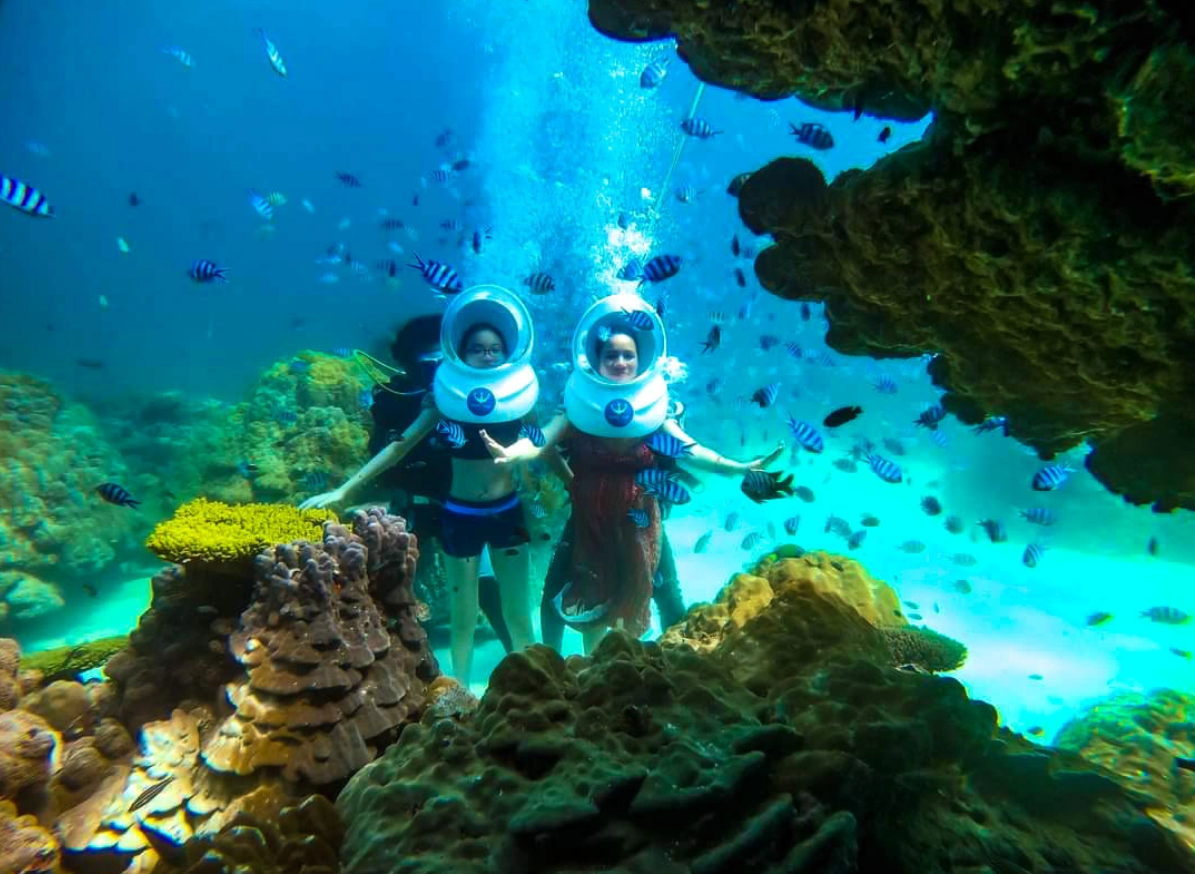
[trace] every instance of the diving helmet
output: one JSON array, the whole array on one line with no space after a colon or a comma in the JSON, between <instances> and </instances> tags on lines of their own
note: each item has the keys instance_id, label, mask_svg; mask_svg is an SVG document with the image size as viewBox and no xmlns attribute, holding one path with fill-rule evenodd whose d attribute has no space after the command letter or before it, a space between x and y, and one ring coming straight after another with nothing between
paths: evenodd
<instances>
[{"instance_id":1,"label":"diving helmet","mask_svg":"<svg viewBox=\"0 0 1195 874\"><path fill-rule=\"evenodd\" d=\"M452 299L443 316L440 335L443 360L435 372L434 395L437 408L449 420L479 424L514 421L533 410L538 398L538 379L530 363L534 342L534 332L529 312L520 298L510 291L497 285L485 284L469 288ZM501 336L507 355L505 362L494 368L474 368L465 363L462 347L469 334L479 326L491 327Z\"/></svg>"},{"instance_id":2,"label":"diving helmet","mask_svg":"<svg viewBox=\"0 0 1195 874\"><path fill-rule=\"evenodd\" d=\"M640 296L632 294L617 294L598 300L583 315L574 334L572 350L574 369L567 382L564 395L565 408L569 421L581 431L600 437L643 437L657 430L665 421L669 404L668 388L662 374L662 362L666 354L666 338L663 324L654 308ZM637 376L628 382L613 382L600 374L601 350L611 334L626 333L636 340L639 366Z\"/></svg>"}]
</instances>

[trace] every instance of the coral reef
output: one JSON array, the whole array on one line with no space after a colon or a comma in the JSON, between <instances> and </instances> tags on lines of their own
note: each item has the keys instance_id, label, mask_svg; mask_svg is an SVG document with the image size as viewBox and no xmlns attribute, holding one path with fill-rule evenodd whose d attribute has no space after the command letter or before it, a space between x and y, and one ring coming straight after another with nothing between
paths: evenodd
<instances>
[{"instance_id":1,"label":"coral reef","mask_svg":"<svg viewBox=\"0 0 1195 874\"><path fill-rule=\"evenodd\" d=\"M21 670L39 671L45 682L66 679L75 679L81 673L103 666L112 655L126 647L128 640L126 636L115 636L23 655L20 662Z\"/></svg>"},{"instance_id":2,"label":"coral reef","mask_svg":"<svg viewBox=\"0 0 1195 874\"><path fill-rule=\"evenodd\" d=\"M0 800L0 870L8 874L59 874L59 846L53 835L41 826L34 816L19 816L13 803Z\"/></svg>"},{"instance_id":3,"label":"coral reef","mask_svg":"<svg viewBox=\"0 0 1195 874\"><path fill-rule=\"evenodd\" d=\"M340 868L338 854L344 833L335 806L322 796L313 795L294 805L282 807L275 817L250 810L240 812L215 834L202 836L186 843L177 858L165 859L152 869L152 874L338 874Z\"/></svg>"},{"instance_id":4,"label":"coral reef","mask_svg":"<svg viewBox=\"0 0 1195 874\"><path fill-rule=\"evenodd\" d=\"M139 522L128 509L105 504L93 493L97 484L115 479L135 491L139 481L129 475L119 457L100 435L95 419L85 408L60 396L47 381L0 369L0 469L0 571L12 570L44 577L76 578L94 572L111 560L122 545L134 546ZM45 605L44 597L35 599Z\"/></svg>"},{"instance_id":5,"label":"coral reef","mask_svg":"<svg viewBox=\"0 0 1195 874\"><path fill-rule=\"evenodd\" d=\"M0 571L0 625L7 620L16 621L33 619L59 611L65 606L65 600L59 587L53 583L45 581L26 571Z\"/></svg>"},{"instance_id":6,"label":"coral reef","mask_svg":"<svg viewBox=\"0 0 1195 874\"><path fill-rule=\"evenodd\" d=\"M1192 757L1195 752L1195 696L1172 689L1158 689L1148 693L1123 692L1095 702L1084 712L1064 725L1054 739L1054 746L1074 752L1120 776L1130 785L1150 796L1154 801L1147 813L1183 838L1195 850L1195 774L1175 767L1175 757Z\"/></svg>"},{"instance_id":7,"label":"coral reef","mask_svg":"<svg viewBox=\"0 0 1195 874\"><path fill-rule=\"evenodd\" d=\"M778 244L761 252L755 269L765 288L786 299L826 299L830 345L843 352L883 357L937 354L930 368L948 409L970 424L994 414L1008 416L1012 433L1047 457L1089 440L1097 449L1089 467L1108 488L1161 511L1195 507L1195 475L1183 435L1195 425L1195 276L1186 268L1195 216L1195 154L1184 104L1195 89L1190 15L1162 0L1092 5L1081 0L1028 0L1020 4L948 0L929 9L917 0L799 4L752 0L729 13L722 6L665 0L590 0L590 19L604 34L635 41L676 37L680 54L700 78L769 98L794 94L812 105L907 120L933 109L936 119L923 142L890 155L865 172L850 171L826 187L786 158L752 174L740 190L740 213L753 232L772 234ZM1135 466L1143 449L1151 449L1149 465Z\"/></svg>"},{"instance_id":8,"label":"coral reef","mask_svg":"<svg viewBox=\"0 0 1195 874\"><path fill-rule=\"evenodd\" d=\"M964 664L967 654L966 647L958 641L927 628L911 626L903 628L883 628L881 632L894 664L899 666L910 665L932 673L954 671Z\"/></svg>"},{"instance_id":9,"label":"coral reef","mask_svg":"<svg viewBox=\"0 0 1195 874\"><path fill-rule=\"evenodd\" d=\"M298 540L318 539L321 535L323 522L337 519L331 510L301 510L285 504L253 504L235 505L199 498L178 507L172 518L156 525L146 542L146 547L163 560L181 564L196 562L212 565L244 564L261 550L273 545Z\"/></svg>"},{"instance_id":10,"label":"coral reef","mask_svg":"<svg viewBox=\"0 0 1195 874\"><path fill-rule=\"evenodd\" d=\"M372 759L377 751L368 743L392 731L423 706L422 684L414 676L420 653L393 645L384 620L370 596L367 563L386 562L386 526L377 526L379 536L370 547L343 527L329 524L321 546L301 543L276 547L257 557L258 579L254 603L242 614L239 630L228 641L234 658L244 667L245 677L230 684L225 694L234 711L202 753L207 766L217 771L247 776L261 769L279 769L286 780L325 784L346 778ZM393 593L382 589L382 601Z\"/></svg>"},{"instance_id":11,"label":"coral reef","mask_svg":"<svg viewBox=\"0 0 1195 874\"><path fill-rule=\"evenodd\" d=\"M499 664L475 712L426 713L384 755L352 778L336 802L347 828L341 856L346 874L608 870L678 874L748 871L886 872L1039 871L1192 874L1195 862L1171 834L1139 813L1144 801L1072 754L1037 749L1020 737L997 729L995 709L970 699L957 681L894 669L880 631L836 593L863 590L862 583L833 580L839 559L816 555L800 569L789 568L774 597L759 598L767 571L737 578L719 604L723 620L712 643L698 632L716 624L693 609L675 644L644 644L613 632L589 658L562 658L543 646L512 655ZM680 641L700 640L701 652Z\"/></svg>"}]
</instances>

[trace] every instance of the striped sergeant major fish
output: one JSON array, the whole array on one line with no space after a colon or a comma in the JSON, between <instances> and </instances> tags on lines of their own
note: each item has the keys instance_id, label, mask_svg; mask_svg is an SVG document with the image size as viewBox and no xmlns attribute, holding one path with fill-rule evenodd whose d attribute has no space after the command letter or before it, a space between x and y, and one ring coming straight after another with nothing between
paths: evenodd
<instances>
[{"instance_id":1,"label":"striped sergeant major fish","mask_svg":"<svg viewBox=\"0 0 1195 874\"><path fill-rule=\"evenodd\" d=\"M185 50L177 46L167 46L162 49L162 52L169 55L174 58L184 67L189 68L193 66L193 57Z\"/></svg>"},{"instance_id":2,"label":"striped sergeant major fish","mask_svg":"<svg viewBox=\"0 0 1195 874\"><path fill-rule=\"evenodd\" d=\"M866 460L873 472L883 481L893 484L900 483L903 477L900 467L893 462L875 453L868 453Z\"/></svg>"},{"instance_id":3,"label":"striped sergeant major fish","mask_svg":"<svg viewBox=\"0 0 1195 874\"><path fill-rule=\"evenodd\" d=\"M640 80L640 87L644 89L653 89L659 86L667 75L667 68L670 61L668 58L648 64L641 73Z\"/></svg>"},{"instance_id":4,"label":"striped sergeant major fish","mask_svg":"<svg viewBox=\"0 0 1195 874\"><path fill-rule=\"evenodd\" d=\"M680 256L664 254L653 257L643 266L640 278L640 285L648 282L655 283L661 282L678 274L683 262Z\"/></svg>"},{"instance_id":5,"label":"striped sergeant major fish","mask_svg":"<svg viewBox=\"0 0 1195 874\"><path fill-rule=\"evenodd\" d=\"M824 441L819 431L807 422L794 420L796 419L789 413L788 425L796 442L807 451L814 453L820 453L824 451Z\"/></svg>"},{"instance_id":6,"label":"striped sergeant major fish","mask_svg":"<svg viewBox=\"0 0 1195 874\"><path fill-rule=\"evenodd\" d=\"M196 259L192 263L188 274L192 280L198 283L209 283L218 280L224 282L228 281L226 275L227 268L220 267L210 260L204 259Z\"/></svg>"},{"instance_id":7,"label":"striped sergeant major fish","mask_svg":"<svg viewBox=\"0 0 1195 874\"><path fill-rule=\"evenodd\" d=\"M554 280L549 274L542 272L537 272L530 275L523 280L523 285L528 287L532 294L541 295L549 293L554 290L556 286Z\"/></svg>"},{"instance_id":8,"label":"striped sergeant major fish","mask_svg":"<svg viewBox=\"0 0 1195 874\"><path fill-rule=\"evenodd\" d=\"M96 487L96 493L106 502L116 505L136 508L141 502L134 499L130 493L119 484L112 482L106 482Z\"/></svg>"},{"instance_id":9,"label":"striped sergeant major fish","mask_svg":"<svg viewBox=\"0 0 1195 874\"><path fill-rule=\"evenodd\" d=\"M528 423L523 423L519 432L519 437L527 439L537 448L543 448L546 444L546 437L542 430L538 426Z\"/></svg>"},{"instance_id":10,"label":"striped sergeant major fish","mask_svg":"<svg viewBox=\"0 0 1195 874\"><path fill-rule=\"evenodd\" d=\"M1025 549L1022 557L1022 561L1024 565L1030 568L1036 568L1039 563L1046 548L1042 545L1038 543L1030 543Z\"/></svg>"},{"instance_id":11,"label":"striped sergeant major fish","mask_svg":"<svg viewBox=\"0 0 1195 874\"><path fill-rule=\"evenodd\" d=\"M249 192L249 202L254 211L263 219L267 221L272 221L274 214L274 207L268 199L260 194L255 190L251 189Z\"/></svg>"},{"instance_id":12,"label":"striped sergeant major fish","mask_svg":"<svg viewBox=\"0 0 1195 874\"><path fill-rule=\"evenodd\" d=\"M647 528L650 524L650 518L649 514L646 510L635 508L628 510L627 517L633 521L637 528Z\"/></svg>"},{"instance_id":13,"label":"striped sergeant major fish","mask_svg":"<svg viewBox=\"0 0 1195 874\"><path fill-rule=\"evenodd\" d=\"M0 174L0 198L14 208L34 217L54 217L55 213L44 194L37 189L18 180Z\"/></svg>"},{"instance_id":14,"label":"striped sergeant major fish","mask_svg":"<svg viewBox=\"0 0 1195 874\"><path fill-rule=\"evenodd\" d=\"M654 324L650 316L645 312L638 310L633 311L623 309L622 314L623 320L636 331L650 331Z\"/></svg>"},{"instance_id":15,"label":"striped sergeant major fish","mask_svg":"<svg viewBox=\"0 0 1195 874\"><path fill-rule=\"evenodd\" d=\"M444 443L455 449L459 449L464 446L467 441L464 431L460 424L447 420L440 420L435 427L436 432L443 438Z\"/></svg>"},{"instance_id":16,"label":"striped sergeant major fish","mask_svg":"<svg viewBox=\"0 0 1195 874\"><path fill-rule=\"evenodd\" d=\"M1031 483L1032 489L1036 491L1051 491L1060 487L1068 479L1074 468L1068 466L1056 464L1050 464L1037 471L1033 477Z\"/></svg>"},{"instance_id":17,"label":"striped sergeant major fish","mask_svg":"<svg viewBox=\"0 0 1195 874\"><path fill-rule=\"evenodd\" d=\"M406 265L420 271L424 279L433 289L442 294L458 294L464 289L463 282L455 270L450 266L434 260L424 261L417 253L413 253L418 263Z\"/></svg>"},{"instance_id":18,"label":"striped sergeant major fish","mask_svg":"<svg viewBox=\"0 0 1195 874\"><path fill-rule=\"evenodd\" d=\"M287 68L281 55L278 51L275 45L267 36L262 28L258 28L257 31L261 37L270 65L278 75L285 78L287 75Z\"/></svg>"},{"instance_id":19,"label":"striped sergeant major fish","mask_svg":"<svg viewBox=\"0 0 1195 874\"><path fill-rule=\"evenodd\" d=\"M833 137L825 127L819 123L805 122L798 126L790 122L791 134L801 143L817 150L828 150L834 146Z\"/></svg>"},{"instance_id":20,"label":"striped sergeant major fish","mask_svg":"<svg viewBox=\"0 0 1195 874\"><path fill-rule=\"evenodd\" d=\"M640 471L635 475L635 482L644 488L647 493L654 495L662 501L673 504L684 504L690 501L691 497L687 490L674 481L672 477L665 471L654 468Z\"/></svg>"},{"instance_id":21,"label":"striped sergeant major fish","mask_svg":"<svg viewBox=\"0 0 1195 874\"><path fill-rule=\"evenodd\" d=\"M686 443L673 435L661 430L653 433L646 442L648 447L653 453L670 458L675 458L692 454L693 443Z\"/></svg>"},{"instance_id":22,"label":"striped sergeant major fish","mask_svg":"<svg viewBox=\"0 0 1195 874\"><path fill-rule=\"evenodd\" d=\"M682 131L687 135L702 140L706 140L723 133L725 131L713 129L711 124L706 120L699 117L693 116L687 118L682 121L681 126Z\"/></svg>"}]
</instances>

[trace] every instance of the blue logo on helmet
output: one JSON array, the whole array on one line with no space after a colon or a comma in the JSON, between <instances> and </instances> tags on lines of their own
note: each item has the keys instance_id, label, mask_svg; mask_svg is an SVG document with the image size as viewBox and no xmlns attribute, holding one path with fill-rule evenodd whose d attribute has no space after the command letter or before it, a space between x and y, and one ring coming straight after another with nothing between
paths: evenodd
<instances>
[{"instance_id":1,"label":"blue logo on helmet","mask_svg":"<svg viewBox=\"0 0 1195 874\"><path fill-rule=\"evenodd\" d=\"M616 399L607 404L604 411L604 416L607 422L611 425L618 428L624 427L630 424L634 417L634 410L632 405L625 400L620 399Z\"/></svg>"},{"instance_id":2,"label":"blue logo on helmet","mask_svg":"<svg viewBox=\"0 0 1195 874\"><path fill-rule=\"evenodd\" d=\"M475 389L468 394L466 401L466 405L469 411L474 415L480 417L489 415L494 409L496 404L496 400L494 394L488 389L482 387Z\"/></svg>"}]
</instances>

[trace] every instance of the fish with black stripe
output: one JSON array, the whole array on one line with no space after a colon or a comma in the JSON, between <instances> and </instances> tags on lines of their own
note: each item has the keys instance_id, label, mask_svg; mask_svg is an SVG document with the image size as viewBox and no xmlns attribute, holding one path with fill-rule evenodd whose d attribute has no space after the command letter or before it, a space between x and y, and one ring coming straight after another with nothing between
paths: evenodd
<instances>
[{"instance_id":1,"label":"fish with black stripe","mask_svg":"<svg viewBox=\"0 0 1195 874\"><path fill-rule=\"evenodd\" d=\"M725 132L723 131L714 129L708 121L700 117L692 116L683 120L681 124L681 128L686 135L702 140L707 140Z\"/></svg>"},{"instance_id":2,"label":"fish with black stripe","mask_svg":"<svg viewBox=\"0 0 1195 874\"><path fill-rule=\"evenodd\" d=\"M643 488L647 493L655 496L662 501L674 504L684 504L690 501L691 497L687 490L674 481L672 477L665 471L657 469L646 469L638 472L635 477L635 482Z\"/></svg>"},{"instance_id":3,"label":"fish with black stripe","mask_svg":"<svg viewBox=\"0 0 1195 874\"><path fill-rule=\"evenodd\" d=\"M759 504L785 496L792 496L794 492L792 473L785 476L779 473L761 470L750 470L744 476L740 489L754 503Z\"/></svg>"},{"instance_id":4,"label":"fish with black stripe","mask_svg":"<svg viewBox=\"0 0 1195 874\"><path fill-rule=\"evenodd\" d=\"M643 267L640 276L640 284L649 283L659 283L677 275L682 265L682 257L669 254L664 254L653 257Z\"/></svg>"},{"instance_id":5,"label":"fish with black stripe","mask_svg":"<svg viewBox=\"0 0 1195 874\"><path fill-rule=\"evenodd\" d=\"M549 274L542 272L537 272L530 275L523 280L523 285L528 287L532 294L539 295L547 294L555 290L556 286L554 280Z\"/></svg>"},{"instance_id":6,"label":"fish with black stripe","mask_svg":"<svg viewBox=\"0 0 1195 874\"><path fill-rule=\"evenodd\" d=\"M187 273L194 282L204 284L216 281L227 282L227 268L220 267L208 259L195 259Z\"/></svg>"},{"instance_id":7,"label":"fish with black stripe","mask_svg":"<svg viewBox=\"0 0 1195 874\"><path fill-rule=\"evenodd\" d=\"M640 87L649 90L658 87L666 77L669 61L669 58L649 63L643 70L640 77Z\"/></svg>"},{"instance_id":8,"label":"fish with black stripe","mask_svg":"<svg viewBox=\"0 0 1195 874\"><path fill-rule=\"evenodd\" d=\"M96 487L96 493L106 502L115 505L136 508L141 502L133 498L131 494L122 486L113 482L106 482Z\"/></svg>"},{"instance_id":9,"label":"fish with black stripe","mask_svg":"<svg viewBox=\"0 0 1195 874\"><path fill-rule=\"evenodd\" d=\"M803 122L798 126L790 122L791 134L801 143L817 150L828 150L834 146L834 141L830 132L822 124L810 122Z\"/></svg>"},{"instance_id":10,"label":"fish with black stripe","mask_svg":"<svg viewBox=\"0 0 1195 874\"><path fill-rule=\"evenodd\" d=\"M54 217L55 213L44 194L37 189L11 177L0 175L0 199L21 212L36 217Z\"/></svg>"},{"instance_id":11,"label":"fish with black stripe","mask_svg":"<svg viewBox=\"0 0 1195 874\"><path fill-rule=\"evenodd\" d=\"M458 294L464 289L463 282L455 270L449 265L433 260L424 261L417 253L413 253L418 263L406 265L420 271L425 281L434 289L442 294Z\"/></svg>"},{"instance_id":12,"label":"fish with black stripe","mask_svg":"<svg viewBox=\"0 0 1195 874\"><path fill-rule=\"evenodd\" d=\"M442 420L437 423L435 429L443 443L454 449L459 449L464 446L467 441L464 431L460 424L447 420Z\"/></svg>"},{"instance_id":13,"label":"fish with black stripe","mask_svg":"<svg viewBox=\"0 0 1195 874\"><path fill-rule=\"evenodd\" d=\"M263 28L258 28L257 31L261 37L269 63L276 73L284 79L287 75L287 67L281 55L274 44L267 36Z\"/></svg>"}]
</instances>

